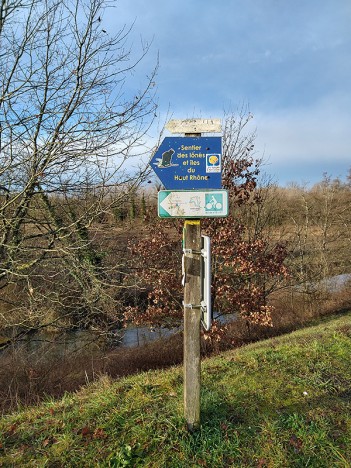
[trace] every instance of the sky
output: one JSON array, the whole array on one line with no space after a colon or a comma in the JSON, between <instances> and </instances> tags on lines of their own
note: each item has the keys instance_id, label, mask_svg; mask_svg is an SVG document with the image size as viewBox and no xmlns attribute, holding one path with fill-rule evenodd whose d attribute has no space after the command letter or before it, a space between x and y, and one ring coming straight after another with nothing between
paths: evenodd
<instances>
[{"instance_id":1,"label":"sky","mask_svg":"<svg viewBox=\"0 0 351 468\"><path fill-rule=\"evenodd\" d=\"M114 9L102 18L107 30L116 31L124 24L133 24L131 49L138 54L141 42L150 43L150 51L138 67L137 74L138 79L149 73L159 57L159 68L155 82L161 120L169 115L174 119L196 118L222 118L225 112L234 112L246 105L253 115L250 131L256 131L256 156L265 158L264 170L274 181L283 186L292 183L311 186L321 180L324 173L344 179L351 166L351 0L148 0L117 0Z\"/></svg>"}]
</instances>

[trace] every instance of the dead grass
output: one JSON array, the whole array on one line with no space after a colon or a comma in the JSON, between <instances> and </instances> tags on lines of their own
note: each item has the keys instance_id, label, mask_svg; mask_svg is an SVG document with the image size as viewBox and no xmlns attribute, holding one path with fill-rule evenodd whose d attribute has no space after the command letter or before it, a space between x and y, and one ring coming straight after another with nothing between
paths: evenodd
<instances>
[{"instance_id":1,"label":"dead grass","mask_svg":"<svg viewBox=\"0 0 351 468\"><path fill-rule=\"evenodd\" d=\"M65 393L77 390L83 385L98 379L104 374L116 378L147 370L163 368L182 362L182 337L179 333L168 339L150 343L142 347L130 348L122 348L107 352L97 349L93 351L86 349L63 355L55 355L52 344L48 343L40 348L40 352L29 353L25 350L16 348L6 350L6 353L2 352L0 374L0 412L6 412L14 410L20 406L39 403L45 396L60 397Z\"/></svg>"},{"instance_id":2,"label":"dead grass","mask_svg":"<svg viewBox=\"0 0 351 468\"><path fill-rule=\"evenodd\" d=\"M38 403L47 396L60 397L66 392L74 391L89 382L95 381L103 375L116 378L152 369L159 369L181 363L183 358L183 338L181 332L169 338L153 342L141 347L131 348L122 348L107 352L98 349L92 350L85 349L62 356L54 355L49 343L38 353L30 353L16 348L2 352L0 374L0 411L4 413L25 405ZM202 355L207 356L229 349L295 330L321 318L351 310L351 284L332 296L321 295L313 296L294 291L278 292L271 299L275 307L273 318L274 328L254 326L248 327L244 321L240 320L230 323L220 342L213 340L202 341ZM50 359L44 359L46 354L50 355Z\"/></svg>"}]
</instances>

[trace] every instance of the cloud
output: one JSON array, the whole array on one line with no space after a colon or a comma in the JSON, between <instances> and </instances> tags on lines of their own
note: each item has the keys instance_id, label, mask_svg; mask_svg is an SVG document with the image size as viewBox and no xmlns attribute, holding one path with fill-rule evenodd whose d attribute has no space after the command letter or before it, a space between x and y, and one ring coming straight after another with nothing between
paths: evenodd
<instances>
[{"instance_id":1,"label":"cloud","mask_svg":"<svg viewBox=\"0 0 351 468\"><path fill-rule=\"evenodd\" d=\"M350 36L351 4L349 0L322 0L283 2L279 0L243 0L210 2L206 0L167 2L156 0L152 2L120 0L116 8L117 14L104 18L112 30L118 30L118 24L135 22L133 37L140 35L147 40L153 40L150 55L140 64L142 75L148 74L159 51L160 67L156 81L161 115L169 108L175 118L202 117L220 117L229 105L235 107L247 102L255 115L258 135L257 145L270 161L270 168L279 170L279 178L287 177L301 166L301 176L315 177L315 173L335 167L335 171L344 171L350 161L351 102L349 88L351 80ZM127 85L134 86L136 80L130 80Z\"/></svg>"},{"instance_id":2,"label":"cloud","mask_svg":"<svg viewBox=\"0 0 351 468\"><path fill-rule=\"evenodd\" d=\"M301 180L318 181L325 171L335 177L343 176L351 165L351 115L349 111L351 103L351 99L346 99L343 95L333 94L321 100L313 106L289 108L275 112L260 112L256 114L257 136L256 148L259 152L264 154L269 163L269 172L277 177L280 182L290 181L297 178Z\"/></svg>"}]
</instances>

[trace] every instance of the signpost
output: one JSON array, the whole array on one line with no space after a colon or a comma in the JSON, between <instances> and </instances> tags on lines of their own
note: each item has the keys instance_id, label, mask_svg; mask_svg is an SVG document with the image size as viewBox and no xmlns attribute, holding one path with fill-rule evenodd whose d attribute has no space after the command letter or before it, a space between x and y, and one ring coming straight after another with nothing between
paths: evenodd
<instances>
[{"instance_id":1,"label":"signpost","mask_svg":"<svg viewBox=\"0 0 351 468\"><path fill-rule=\"evenodd\" d=\"M186 120L172 120L165 127L173 133L185 133L184 137L166 137L151 159L150 164L166 189L158 193L158 215L163 218L191 218L185 220L183 234L183 251L184 321L184 414L189 431L198 428L200 421L200 334L201 322L206 331L210 329L212 317L211 304L211 268L210 239L206 236L201 236L200 217L223 217L228 215L228 192L221 188L222 156L221 137L202 137L200 133L219 133L221 129L220 119L188 119Z\"/></svg>"}]
</instances>

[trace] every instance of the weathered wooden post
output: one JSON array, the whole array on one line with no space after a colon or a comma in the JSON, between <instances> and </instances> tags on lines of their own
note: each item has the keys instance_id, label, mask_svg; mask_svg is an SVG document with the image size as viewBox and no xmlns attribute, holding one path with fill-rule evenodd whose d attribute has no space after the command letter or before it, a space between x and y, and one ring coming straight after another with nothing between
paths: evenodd
<instances>
[{"instance_id":1,"label":"weathered wooden post","mask_svg":"<svg viewBox=\"0 0 351 468\"><path fill-rule=\"evenodd\" d=\"M190 432L200 426L200 380L201 376L200 353L201 299L201 227L199 220L185 221L183 238L184 258L184 349L184 415Z\"/></svg>"}]
</instances>

